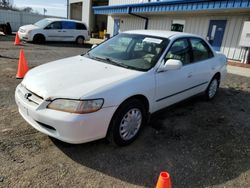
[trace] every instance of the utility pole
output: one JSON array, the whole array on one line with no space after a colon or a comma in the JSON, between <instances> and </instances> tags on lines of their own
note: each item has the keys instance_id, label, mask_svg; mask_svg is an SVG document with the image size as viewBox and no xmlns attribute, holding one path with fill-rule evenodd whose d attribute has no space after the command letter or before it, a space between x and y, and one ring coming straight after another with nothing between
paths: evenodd
<instances>
[{"instance_id":1,"label":"utility pole","mask_svg":"<svg viewBox=\"0 0 250 188\"><path fill-rule=\"evenodd\" d=\"M43 10L44 14L45 17L45 14L47 11L48 10L44 8Z\"/></svg>"},{"instance_id":2,"label":"utility pole","mask_svg":"<svg viewBox=\"0 0 250 188\"><path fill-rule=\"evenodd\" d=\"M69 0L67 0L67 19L69 19Z\"/></svg>"}]
</instances>

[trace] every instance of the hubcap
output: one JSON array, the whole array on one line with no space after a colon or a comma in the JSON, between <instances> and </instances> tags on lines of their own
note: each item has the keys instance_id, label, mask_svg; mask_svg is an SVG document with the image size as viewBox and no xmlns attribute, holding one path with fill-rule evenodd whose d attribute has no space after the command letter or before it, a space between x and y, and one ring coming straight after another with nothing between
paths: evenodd
<instances>
[{"instance_id":1,"label":"hubcap","mask_svg":"<svg viewBox=\"0 0 250 188\"><path fill-rule=\"evenodd\" d=\"M78 43L79 44L83 44L84 40L80 37L80 39L79 37L77 41Z\"/></svg>"},{"instance_id":2,"label":"hubcap","mask_svg":"<svg viewBox=\"0 0 250 188\"><path fill-rule=\"evenodd\" d=\"M140 128L142 121L142 115L141 111L137 108L132 108L134 109L131 109L126 113L121 121L120 125L120 129L119 130L121 138L125 140L129 140L133 138L138 132Z\"/></svg>"},{"instance_id":3,"label":"hubcap","mask_svg":"<svg viewBox=\"0 0 250 188\"><path fill-rule=\"evenodd\" d=\"M213 98L215 95L217 91L218 86L218 82L217 79L214 79L211 83L210 85L208 95L209 93L209 98Z\"/></svg>"}]
</instances>

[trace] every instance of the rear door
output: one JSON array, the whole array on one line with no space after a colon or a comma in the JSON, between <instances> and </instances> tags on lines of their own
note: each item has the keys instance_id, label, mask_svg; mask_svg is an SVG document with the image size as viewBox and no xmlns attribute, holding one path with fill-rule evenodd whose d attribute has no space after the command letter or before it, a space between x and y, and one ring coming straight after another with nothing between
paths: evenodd
<instances>
[{"instance_id":1,"label":"rear door","mask_svg":"<svg viewBox=\"0 0 250 188\"><path fill-rule=\"evenodd\" d=\"M213 70L215 66L214 65L215 61L214 60L214 56L212 51L205 41L202 39L193 37L189 39L192 49L192 54L193 74L193 81L194 85L198 86L200 86L195 89L195 93L199 93L205 90L211 79L213 75L214 70Z\"/></svg>"},{"instance_id":2,"label":"rear door","mask_svg":"<svg viewBox=\"0 0 250 188\"><path fill-rule=\"evenodd\" d=\"M51 41L63 41L62 25L62 22L60 21L56 21L49 24L49 25L44 28L44 32L46 36L46 40Z\"/></svg>"}]
</instances>

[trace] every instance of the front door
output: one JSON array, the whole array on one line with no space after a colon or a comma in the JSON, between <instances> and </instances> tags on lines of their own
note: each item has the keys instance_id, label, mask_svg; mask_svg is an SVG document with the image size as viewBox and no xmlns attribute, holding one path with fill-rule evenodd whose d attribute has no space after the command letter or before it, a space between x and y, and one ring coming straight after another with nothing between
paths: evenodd
<instances>
[{"instance_id":1,"label":"front door","mask_svg":"<svg viewBox=\"0 0 250 188\"><path fill-rule=\"evenodd\" d=\"M60 21L56 21L54 22L53 22L46 27L44 28L44 32L46 36L46 40L51 41L62 41L64 39L63 35L64 35L62 28L62 22Z\"/></svg>"},{"instance_id":2,"label":"front door","mask_svg":"<svg viewBox=\"0 0 250 188\"><path fill-rule=\"evenodd\" d=\"M216 51L220 51L220 49L222 42L225 30L227 20L211 20L210 23L209 27L208 32L207 38L209 42Z\"/></svg>"},{"instance_id":3,"label":"front door","mask_svg":"<svg viewBox=\"0 0 250 188\"><path fill-rule=\"evenodd\" d=\"M114 29L113 34L114 36L118 34L120 29L120 19L114 19Z\"/></svg>"},{"instance_id":4,"label":"front door","mask_svg":"<svg viewBox=\"0 0 250 188\"><path fill-rule=\"evenodd\" d=\"M193 90L194 84L194 79L193 75L194 73L193 64L191 64L190 47L188 40L186 38L182 39L177 39L172 45L165 58L164 59L164 63L169 59L176 59L182 61L183 65L182 69L174 70L169 70L165 72L160 72L156 73L156 93L155 108L158 110L162 108L166 107L182 100L193 95L196 90Z\"/></svg>"}]
</instances>

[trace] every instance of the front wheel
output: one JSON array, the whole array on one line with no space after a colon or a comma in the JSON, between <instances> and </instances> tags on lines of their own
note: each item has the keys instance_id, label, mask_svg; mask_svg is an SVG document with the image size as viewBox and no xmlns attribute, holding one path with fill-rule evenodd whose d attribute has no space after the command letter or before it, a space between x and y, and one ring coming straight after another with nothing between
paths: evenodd
<instances>
[{"instance_id":1,"label":"front wheel","mask_svg":"<svg viewBox=\"0 0 250 188\"><path fill-rule=\"evenodd\" d=\"M41 44L45 43L45 39L44 35L40 34L36 34L33 39L33 43L37 44Z\"/></svg>"},{"instance_id":2,"label":"front wheel","mask_svg":"<svg viewBox=\"0 0 250 188\"><path fill-rule=\"evenodd\" d=\"M127 145L131 143L138 137L139 133L146 121L146 113L144 105L138 100L136 99L131 99L125 103L120 106L117 111L114 115L111 122L109 131L108 136L109 141L114 144L119 146L123 146Z\"/></svg>"},{"instance_id":3,"label":"front wheel","mask_svg":"<svg viewBox=\"0 0 250 188\"><path fill-rule=\"evenodd\" d=\"M206 98L207 100L211 100L214 99L218 91L219 86L220 82L219 78L218 77L214 77L209 84L205 93Z\"/></svg>"}]
</instances>

